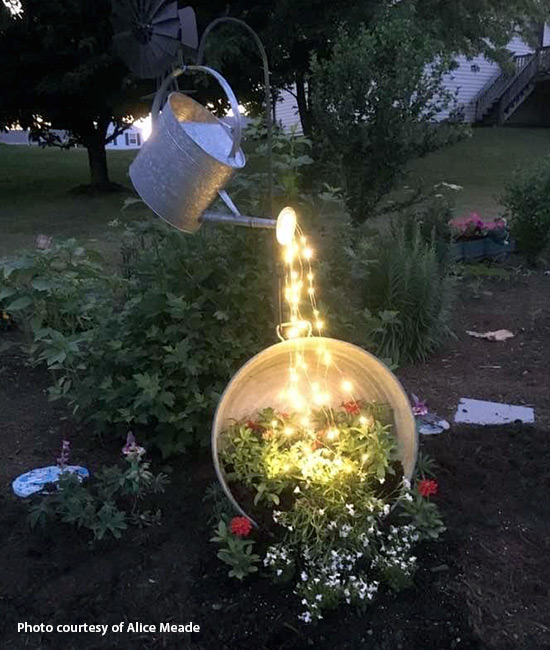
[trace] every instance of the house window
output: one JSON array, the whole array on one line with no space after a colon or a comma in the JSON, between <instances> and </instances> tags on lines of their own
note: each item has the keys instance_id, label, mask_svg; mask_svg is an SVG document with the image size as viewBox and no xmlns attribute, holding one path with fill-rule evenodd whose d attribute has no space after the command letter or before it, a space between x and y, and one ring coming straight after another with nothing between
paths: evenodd
<instances>
[{"instance_id":1,"label":"house window","mask_svg":"<svg viewBox=\"0 0 550 650\"><path fill-rule=\"evenodd\" d=\"M125 133L125 140L126 146L141 146L141 138L140 134L135 132L130 132L132 133Z\"/></svg>"}]
</instances>

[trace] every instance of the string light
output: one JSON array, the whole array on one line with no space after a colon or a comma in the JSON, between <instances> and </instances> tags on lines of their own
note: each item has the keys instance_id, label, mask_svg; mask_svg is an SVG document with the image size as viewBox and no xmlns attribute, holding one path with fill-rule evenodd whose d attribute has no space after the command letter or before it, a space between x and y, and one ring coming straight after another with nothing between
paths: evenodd
<instances>
[{"instance_id":1,"label":"string light","mask_svg":"<svg viewBox=\"0 0 550 650\"><path fill-rule=\"evenodd\" d=\"M327 438L331 440L335 439L339 434L339 433L338 429L332 428L334 429L330 429L327 433Z\"/></svg>"},{"instance_id":2,"label":"string light","mask_svg":"<svg viewBox=\"0 0 550 650\"><path fill-rule=\"evenodd\" d=\"M353 387L352 383L348 380L344 380L342 383L342 389L343 391L348 393L352 392L353 388Z\"/></svg>"}]
</instances>

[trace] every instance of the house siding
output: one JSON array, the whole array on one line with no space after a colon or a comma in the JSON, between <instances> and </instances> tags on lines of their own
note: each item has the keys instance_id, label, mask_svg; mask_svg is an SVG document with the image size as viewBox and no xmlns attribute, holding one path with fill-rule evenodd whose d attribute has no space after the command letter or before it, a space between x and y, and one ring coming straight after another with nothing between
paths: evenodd
<instances>
[{"instance_id":1,"label":"house siding","mask_svg":"<svg viewBox=\"0 0 550 650\"><path fill-rule=\"evenodd\" d=\"M475 108L477 97L484 87L497 78L501 72L500 66L482 56L478 56L468 60L465 56L458 56L456 60L458 67L444 79L444 86L449 90L456 93L457 103L462 109L465 122L475 122ZM514 37L507 46L508 50L516 55L529 54L534 50L519 37ZM449 114L443 111L440 115L440 119L446 118ZM550 31L547 36L550 38Z\"/></svg>"},{"instance_id":2,"label":"house siding","mask_svg":"<svg viewBox=\"0 0 550 650\"><path fill-rule=\"evenodd\" d=\"M446 89L456 93L457 103L462 109L465 122L473 122L475 118L475 105L478 96L485 86L497 78L501 71L499 66L483 56L477 56L469 60L464 56L458 56L456 60L458 67L444 79L444 85ZM298 125L300 134L302 132L296 99L289 91L281 91L280 100L276 106L276 120L281 123L286 130L293 125ZM516 55L524 55L533 52L532 48L517 35L508 44L507 49ZM544 29L543 42L544 47L550 45L550 25L546 24ZM438 119L444 119L448 116L448 112L441 112Z\"/></svg>"},{"instance_id":3,"label":"house siding","mask_svg":"<svg viewBox=\"0 0 550 650\"><path fill-rule=\"evenodd\" d=\"M297 133L302 134L303 131L299 115L298 107L296 99L292 93L286 90L282 90L280 93L279 101L276 102L275 109L275 118L277 123L282 123L284 130L289 129L293 126L297 126Z\"/></svg>"}]
</instances>

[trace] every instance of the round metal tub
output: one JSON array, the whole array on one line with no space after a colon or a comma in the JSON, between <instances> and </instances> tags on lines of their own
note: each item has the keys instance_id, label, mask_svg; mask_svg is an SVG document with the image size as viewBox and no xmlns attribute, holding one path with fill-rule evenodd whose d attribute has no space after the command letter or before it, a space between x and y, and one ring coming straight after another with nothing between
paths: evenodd
<instances>
[{"instance_id":1,"label":"round metal tub","mask_svg":"<svg viewBox=\"0 0 550 650\"><path fill-rule=\"evenodd\" d=\"M389 404L393 411L393 429L397 439L399 454L406 477L411 478L416 463L418 442L414 417L406 394L397 378L384 364L371 354L356 346L336 339L314 337L291 340L271 346L248 361L235 375L225 389L215 415L212 430L212 453L217 476L226 494L237 510L245 516L250 517L236 501L227 483L219 459L219 451L223 441L221 435L231 421L252 417L263 408L272 407L278 410L289 410L282 400L281 391L288 381L289 359L293 346L298 346L308 367L315 367L319 345L323 345L330 354L334 365L342 372L329 372L327 387L333 399L333 407L339 406L345 399L341 389L342 376L351 381L354 387L353 395L355 399Z\"/></svg>"}]
</instances>

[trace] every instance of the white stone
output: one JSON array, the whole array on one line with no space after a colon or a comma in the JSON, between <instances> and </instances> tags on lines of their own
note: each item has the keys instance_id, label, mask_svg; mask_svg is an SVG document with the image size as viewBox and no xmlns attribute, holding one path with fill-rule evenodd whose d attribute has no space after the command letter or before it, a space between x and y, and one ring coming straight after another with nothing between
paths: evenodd
<instances>
[{"instance_id":1,"label":"white stone","mask_svg":"<svg viewBox=\"0 0 550 650\"><path fill-rule=\"evenodd\" d=\"M455 423L475 424L484 425L497 425L508 424L516 422L531 424L535 422L535 412L533 408L513 405L502 403L490 402L466 398L462 398L458 406L454 419Z\"/></svg>"}]
</instances>

